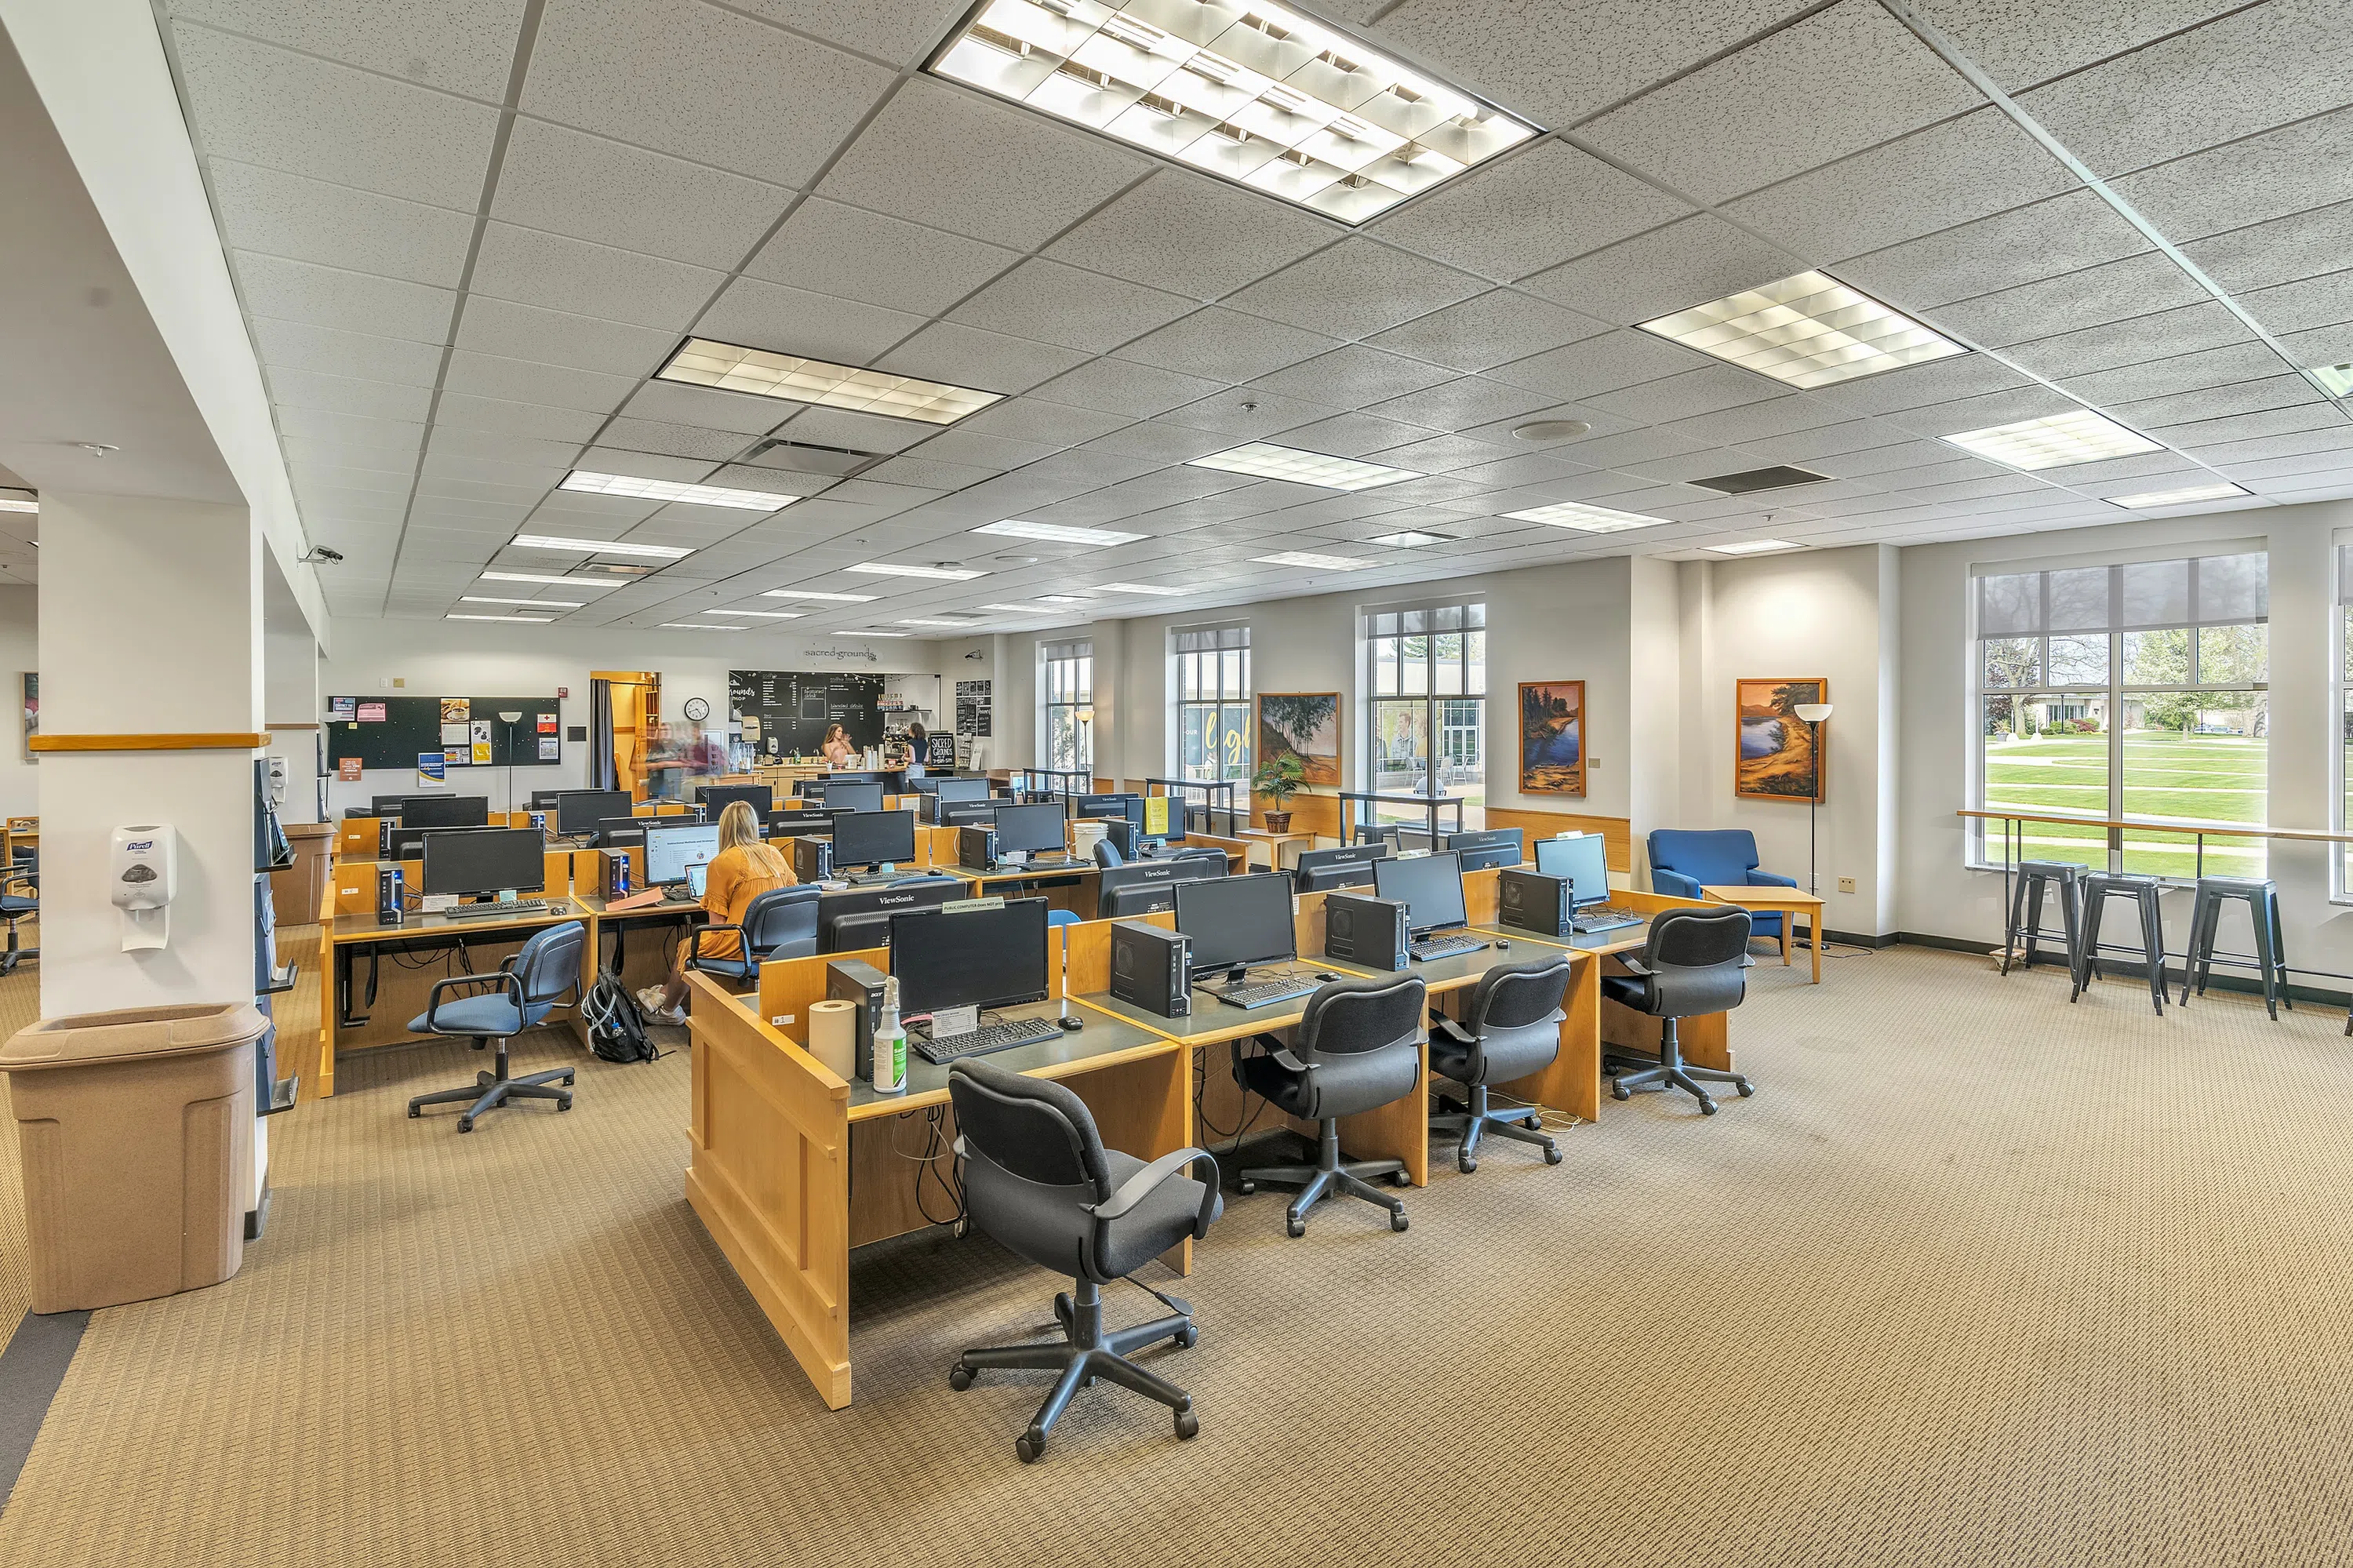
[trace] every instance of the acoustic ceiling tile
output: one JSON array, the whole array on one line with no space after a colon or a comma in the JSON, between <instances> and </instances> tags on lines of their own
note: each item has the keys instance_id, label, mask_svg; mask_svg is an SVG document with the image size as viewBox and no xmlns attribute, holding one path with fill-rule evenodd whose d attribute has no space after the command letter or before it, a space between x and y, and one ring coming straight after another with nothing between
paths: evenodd
<instances>
[{"instance_id":1,"label":"acoustic ceiling tile","mask_svg":"<svg viewBox=\"0 0 2353 1568\"><path fill-rule=\"evenodd\" d=\"M515 122L501 167L491 216L505 222L723 270L735 268L784 211L793 193L780 186L527 117Z\"/></svg>"},{"instance_id":2,"label":"acoustic ceiling tile","mask_svg":"<svg viewBox=\"0 0 2353 1568\"><path fill-rule=\"evenodd\" d=\"M725 279L722 272L681 262L494 221L486 225L471 280L472 293L667 332L682 332Z\"/></svg>"},{"instance_id":3,"label":"acoustic ceiling tile","mask_svg":"<svg viewBox=\"0 0 2353 1568\"><path fill-rule=\"evenodd\" d=\"M2189 305L2211 299L2188 274L2160 252L2147 250L2137 255L2021 284L1926 312L1926 320L1936 329L1994 348L2091 328Z\"/></svg>"},{"instance_id":4,"label":"acoustic ceiling tile","mask_svg":"<svg viewBox=\"0 0 2353 1568\"><path fill-rule=\"evenodd\" d=\"M894 452L907 450L938 432L938 427L852 409L815 407L805 408L776 433L782 439L795 442L837 447L857 451Z\"/></svg>"},{"instance_id":5,"label":"acoustic ceiling tile","mask_svg":"<svg viewBox=\"0 0 2353 1568\"><path fill-rule=\"evenodd\" d=\"M695 336L856 366L867 366L923 326L924 317L876 305L843 300L754 278L740 277L728 283L692 325Z\"/></svg>"},{"instance_id":6,"label":"acoustic ceiling tile","mask_svg":"<svg viewBox=\"0 0 2353 1568\"><path fill-rule=\"evenodd\" d=\"M1452 378L1452 371L1365 344L1346 344L1252 381L1252 387L1348 407L1356 407L1424 388Z\"/></svg>"},{"instance_id":7,"label":"acoustic ceiling tile","mask_svg":"<svg viewBox=\"0 0 2353 1568\"><path fill-rule=\"evenodd\" d=\"M2346 423L2345 417L2335 405L2314 403L2155 427L2146 430L2150 437L2183 450L2199 449L2228 442L2337 427Z\"/></svg>"},{"instance_id":8,"label":"acoustic ceiling tile","mask_svg":"<svg viewBox=\"0 0 2353 1568\"><path fill-rule=\"evenodd\" d=\"M2003 89L2013 92L2137 48L2233 8L2236 0L1922 0L1918 9Z\"/></svg>"},{"instance_id":9,"label":"acoustic ceiling tile","mask_svg":"<svg viewBox=\"0 0 2353 1568\"><path fill-rule=\"evenodd\" d=\"M912 64L933 50L966 6L965 0L742 0L742 8L774 22L881 59L897 67Z\"/></svg>"},{"instance_id":10,"label":"acoustic ceiling tile","mask_svg":"<svg viewBox=\"0 0 2353 1568\"><path fill-rule=\"evenodd\" d=\"M273 403L414 423L422 426L431 407L430 387L375 381L286 367L269 367L266 375Z\"/></svg>"},{"instance_id":11,"label":"acoustic ceiling tile","mask_svg":"<svg viewBox=\"0 0 2353 1568\"><path fill-rule=\"evenodd\" d=\"M963 324L1099 354L1173 322L1197 307L1189 298L1035 257L994 280L959 305L947 319Z\"/></svg>"},{"instance_id":12,"label":"acoustic ceiling tile","mask_svg":"<svg viewBox=\"0 0 2353 1568\"><path fill-rule=\"evenodd\" d=\"M435 345L447 341L451 313L458 297L454 291L249 253L237 253L234 260L246 309L253 315L290 320L347 332L396 337Z\"/></svg>"},{"instance_id":13,"label":"acoustic ceiling tile","mask_svg":"<svg viewBox=\"0 0 2353 1568\"><path fill-rule=\"evenodd\" d=\"M1253 379L1338 346L1331 337L1212 305L1123 347L1116 358L1230 383Z\"/></svg>"},{"instance_id":14,"label":"acoustic ceiling tile","mask_svg":"<svg viewBox=\"0 0 2353 1568\"><path fill-rule=\"evenodd\" d=\"M744 270L751 276L825 294L929 316L937 314L1020 259L1018 252L944 230L812 196L801 203Z\"/></svg>"},{"instance_id":15,"label":"acoustic ceiling tile","mask_svg":"<svg viewBox=\"0 0 2353 1568\"><path fill-rule=\"evenodd\" d=\"M1168 413L1166 422L1224 432L1237 438L1239 442L1271 437L1340 412L1325 405L1241 388L1220 391Z\"/></svg>"},{"instance_id":16,"label":"acoustic ceiling tile","mask_svg":"<svg viewBox=\"0 0 2353 1568\"><path fill-rule=\"evenodd\" d=\"M445 391L435 411L435 424L476 429L569 442L577 447L596 435L604 415L548 406L484 397Z\"/></svg>"},{"instance_id":17,"label":"acoustic ceiling tile","mask_svg":"<svg viewBox=\"0 0 2353 1568\"><path fill-rule=\"evenodd\" d=\"M1926 310L2111 261L2152 249L2139 231L2088 189L2080 189L1851 260L1839 268L1842 280L1882 301L1912 311Z\"/></svg>"},{"instance_id":18,"label":"acoustic ceiling tile","mask_svg":"<svg viewBox=\"0 0 2353 1568\"><path fill-rule=\"evenodd\" d=\"M1009 395L1028 391L1059 375L1086 363L1089 355L1082 351L949 322L937 322L924 328L874 364L881 370Z\"/></svg>"},{"instance_id":19,"label":"acoustic ceiling tile","mask_svg":"<svg viewBox=\"0 0 2353 1568\"><path fill-rule=\"evenodd\" d=\"M215 206L226 240L232 248L438 286L455 287L462 276L475 226L472 216L253 165L216 159L210 166Z\"/></svg>"},{"instance_id":20,"label":"acoustic ceiling tile","mask_svg":"<svg viewBox=\"0 0 2353 1568\"><path fill-rule=\"evenodd\" d=\"M1003 438L1009 441L1031 443L1048 450L1077 445L1123 427L1128 420L1125 416L1044 400L1035 395L1004 400L966 417L948 435ZM1041 450L1024 461L1044 455ZM1070 380L1066 376L1052 386Z\"/></svg>"},{"instance_id":21,"label":"acoustic ceiling tile","mask_svg":"<svg viewBox=\"0 0 2353 1568\"><path fill-rule=\"evenodd\" d=\"M2251 340L2076 376L2063 383L2067 390L2088 403L2105 407L2166 395L2259 379L2290 368L2266 345Z\"/></svg>"},{"instance_id":22,"label":"acoustic ceiling tile","mask_svg":"<svg viewBox=\"0 0 2353 1568\"><path fill-rule=\"evenodd\" d=\"M2342 270L2353 238L2353 201L2344 201L2185 244L2181 250L2228 292L2242 293Z\"/></svg>"},{"instance_id":23,"label":"acoustic ceiling tile","mask_svg":"<svg viewBox=\"0 0 2353 1568\"><path fill-rule=\"evenodd\" d=\"M2300 334L2316 327L2331 326L2353 320L2353 270L2345 270L2256 291L2242 296L2240 301L2266 329L2275 334ZM2307 366L2329 362L2326 355L2304 359Z\"/></svg>"},{"instance_id":24,"label":"acoustic ceiling tile","mask_svg":"<svg viewBox=\"0 0 2353 1568\"><path fill-rule=\"evenodd\" d=\"M2347 194L2346 168L2353 165L2353 110L2349 108L2163 164L2113 181L2115 190L2177 243L2200 238L2336 202Z\"/></svg>"},{"instance_id":25,"label":"acoustic ceiling tile","mask_svg":"<svg viewBox=\"0 0 2353 1568\"><path fill-rule=\"evenodd\" d=\"M2080 405L2063 394L2039 386L2030 386L1953 401L1888 413L1888 423L1936 438L2080 411Z\"/></svg>"},{"instance_id":26,"label":"acoustic ceiling tile","mask_svg":"<svg viewBox=\"0 0 2353 1568\"><path fill-rule=\"evenodd\" d=\"M456 339L458 348L512 359L637 379L650 375L677 345L675 334L479 296L468 298Z\"/></svg>"},{"instance_id":27,"label":"acoustic ceiling tile","mask_svg":"<svg viewBox=\"0 0 2353 1568\"><path fill-rule=\"evenodd\" d=\"M2253 335L2229 309L2211 299L2168 311L2012 345L2004 350L2004 355L2038 375L2053 379L2065 379L2199 350L2254 342Z\"/></svg>"},{"instance_id":28,"label":"acoustic ceiling tile","mask_svg":"<svg viewBox=\"0 0 2353 1568\"><path fill-rule=\"evenodd\" d=\"M1877 415L2032 385L2029 377L1989 356L1970 355L1919 365L1843 384L1811 395L1833 408L1855 414Z\"/></svg>"},{"instance_id":29,"label":"acoustic ceiling tile","mask_svg":"<svg viewBox=\"0 0 2353 1568\"><path fill-rule=\"evenodd\" d=\"M394 0L390 3L353 6L322 6L276 0L173 0L168 9L174 23L205 23L311 55L409 79L429 87L493 101L503 98L526 0Z\"/></svg>"},{"instance_id":30,"label":"acoustic ceiling tile","mask_svg":"<svg viewBox=\"0 0 2353 1568\"><path fill-rule=\"evenodd\" d=\"M1192 459L1232 448L1235 439L1223 432L1192 426L1155 420L1133 423L1085 443L1083 450L1107 451L1174 464L1188 464ZM1195 470L1198 473L1235 480L1236 475L1218 475L1218 471Z\"/></svg>"},{"instance_id":31,"label":"acoustic ceiling tile","mask_svg":"<svg viewBox=\"0 0 2353 1568\"><path fill-rule=\"evenodd\" d=\"M1431 438L1437 433L1424 428L1360 413L1345 413L1286 430L1282 444L1335 456L1361 459L1374 452Z\"/></svg>"},{"instance_id":32,"label":"acoustic ceiling tile","mask_svg":"<svg viewBox=\"0 0 2353 1568\"><path fill-rule=\"evenodd\" d=\"M768 433L795 411L797 406L778 400L709 387L657 380L642 384L619 409L630 418L697 427L750 436Z\"/></svg>"},{"instance_id":33,"label":"acoustic ceiling tile","mask_svg":"<svg viewBox=\"0 0 2353 1568\"><path fill-rule=\"evenodd\" d=\"M292 368L429 387L438 377L442 348L438 344L343 331L290 320L262 318L255 314L248 323L259 360L269 368Z\"/></svg>"},{"instance_id":34,"label":"acoustic ceiling tile","mask_svg":"<svg viewBox=\"0 0 2353 1568\"><path fill-rule=\"evenodd\" d=\"M1521 288L1613 323L1630 324L1712 301L1802 271L1802 263L1777 248L1754 238L1718 217L1702 213L1678 221L1524 280Z\"/></svg>"},{"instance_id":35,"label":"acoustic ceiling tile","mask_svg":"<svg viewBox=\"0 0 2353 1568\"><path fill-rule=\"evenodd\" d=\"M1163 169L1077 224L1043 252L1055 260L1206 301L1220 297L1335 241L1344 232L1337 225L1250 191L1237 189L1191 171Z\"/></svg>"},{"instance_id":36,"label":"acoustic ceiling tile","mask_svg":"<svg viewBox=\"0 0 2353 1568\"><path fill-rule=\"evenodd\" d=\"M1689 205L1567 143L1546 137L1494 160L1377 219L1371 228L1381 239L1498 281L1510 281L1630 237L1691 213Z\"/></svg>"},{"instance_id":37,"label":"acoustic ceiling tile","mask_svg":"<svg viewBox=\"0 0 2353 1568\"><path fill-rule=\"evenodd\" d=\"M1622 330L1566 345L1493 368L1491 378L1546 394L1553 398L1579 399L1707 366L1710 362L1694 352L1653 334L1633 330Z\"/></svg>"},{"instance_id":38,"label":"acoustic ceiling tile","mask_svg":"<svg viewBox=\"0 0 2353 1568\"><path fill-rule=\"evenodd\" d=\"M2110 408L2105 411L2137 430L2232 416L2326 402L2319 391L2302 376L2284 373L2256 380L2162 396Z\"/></svg>"},{"instance_id":39,"label":"acoustic ceiling tile","mask_svg":"<svg viewBox=\"0 0 2353 1568\"><path fill-rule=\"evenodd\" d=\"M1483 291L1482 281L1461 271L1356 236L1303 260L1229 296L1224 303L1232 309L1346 338L1361 338Z\"/></svg>"},{"instance_id":40,"label":"acoustic ceiling tile","mask_svg":"<svg viewBox=\"0 0 2353 1568\"><path fill-rule=\"evenodd\" d=\"M1104 359L1087 364L1036 389L1033 397L1050 403L1067 403L1078 408L1137 418L1151 418L1223 389L1219 382L1120 359Z\"/></svg>"},{"instance_id":41,"label":"acoustic ceiling tile","mask_svg":"<svg viewBox=\"0 0 2353 1568\"><path fill-rule=\"evenodd\" d=\"M1479 376L1466 376L1369 406L1365 411L1384 418L1443 431L1455 430L1507 418L1559 400L1556 397Z\"/></svg>"},{"instance_id":42,"label":"acoustic ceiling tile","mask_svg":"<svg viewBox=\"0 0 2353 1568\"><path fill-rule=\"evenodd\" d=\"M715 465L712 461L634 451L616 447L596 446L580 452L575 467L590 471L692 482L701 482Z\"/></svg>"},{"instance_id":43,"label":"acoustic ceiling tile","mask_svg":"<svg viewBox=\"0 0 2353 1568\"><path fill-rule=\"evenodd\" d=\"M1417 318L1373 337L1375 345L1425 362L1465 373L1482 370L1549 349L1599 336L1611 330L1606 323L1512 290L1495 289Z\"/></svg>"}]
</instances>

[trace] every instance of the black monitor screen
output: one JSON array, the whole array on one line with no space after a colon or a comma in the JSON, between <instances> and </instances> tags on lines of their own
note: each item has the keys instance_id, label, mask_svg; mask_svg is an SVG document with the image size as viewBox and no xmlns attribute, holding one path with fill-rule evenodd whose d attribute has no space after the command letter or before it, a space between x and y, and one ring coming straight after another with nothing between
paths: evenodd
<instances>
[{"instance_id":1,"label":"black monitor screen","mask_svg":"<svg viewBox=\"0 0 2353 1568\"><path fill-rule=\"evenodd\" d=\"M1303 875L1327 867L1368 865L1373 861L1388 857L1390 850L1387 842L1305 851L1297 857L1293 869Z\"/></svg>"},{"instance_id":2,"label":"black monitor screen","mask_svg":"<svg viewBox=\"0 0 2353 1568\"><path fill-rule=\"evenodd\" d=\"M628 816L604 820L593 825L596 847L609 848L628 845L642 845L645 842L647 825L658 820L648 817Z\"/></svg>"},{"instance_id":3,"label":"black monitor screen","mask_svg":"<svg viewBox=\"0 0 2353 1568\"><path fill-rule=\"evenodd\" d=\"M902 1017L964 1006L997 1007L1041 999L1048 994L1047 902L1041 898L1008 900L1000 907L954 911L928 910L894 915L891 923L892 973L899 980Z\"/></svg>"},{"instance_id":4,"label":"black monitor screen","mask_svg":"<svg viewBox=\"0 0 2353 1568\"><path fill-rule=\"evenodd\" d=\"M686 818L649 819L646 842L645 875L648 885L665 885L687 882L691 865L710 863L719 853L719 829L716 823L697 822Z\"/></svg>"},{"instance_id":5,"label":"black monitor screen","mask_svg":"<svg viewBox=\"0 0 2353 1568\"><path fill-rule=\"evenodd\" d=\"M1176 885L1176 926L1191 943L1194 970L1198 974L1294 958L1293 911L1289 877L1262 872L1248 875L1183 881Z\"/></svg>"},{"instance_id":6,"label":"black monitor screen","mask_svg":"<svg viewBox=\"0 0 2353 1568\"><path fill-rule=\"evenodd\" d=\"M1517 828L1457 832L1448 839L1448 847L1458 854L1465 872L1493 867L1518 865L1524 859L1524 831Z\"/></svg>"},{"instance_id":7,"label":"black monitor screen","mask_svg":"<svg viewBox=\"0 0 2353 1568\"><path fill-rule=\"evenodd\" d=\"M1047 853L1059 852L1065 847L1066 810L1059 800L1018 805L1007 804L995 809L998 854L1015 852Z\"/></svg>"},{"instance_id":8,"label":"black monitor screen","mask_svg":"<svg viewBox=\"0 0 2353 1568\"><path fill-rule=\"evenodd\" d=\"M1105 919L1132 917L1150 913L1175 909L1176 882L1128 885L1099 893L1098 917Z\"/></svg>"},{"instance_id":9,"label":"black monitor screen","mask_svg":"<svg viewBox=\"0 0 2353 1568\"><path fill-rule=\"evenodd\" d=\"M938 826L993 825L999 807L997 803L985 800L944 802L938 808Z\"/></svg>"},{"instance_id":10,"label":"black monitor screen","mask_svg":"<svg viewBox=\"0 0 2353 1568\"><path fill-rule=\"evenodd\" d=\"M1536 841L1535 862L1539 873L1569 881L1575 904L1581 905L1606 902L1609 893L1605 842L1599 834L1588 834L1571 838L1551 838Z\"/></svg>"},{"instance_id":11,"label":"black monitor screen","mask_svg":"<svg viewBox=\"0 0 2353 1568\"><path fill-rule=\"evenodd\" d=\"M488 823L488 797L444 796L409 796L403 799L399 813L404 828L442 828L482 826Z\"/></svg>"},{"instance_id":12,"label":"black monitor screen","mask_svg":"<svg viewBox=\"0 0 2353 1568\"><path fill-rule=\"evenodd\" d=\"M591 832L598 821L631 815L633 803L630 793L623 790L568 790L557 797L557 832L567 835Z\"/></svg>"},{"instance_id":13,"label":"black monitor screen","mask_svg":"<svg viewBox=\"0 0 2353 1568\"><path fill-rule=\"evenodd\" d=\"M865 946L882 946L888 943L888 920L897 913L931 908L968 895L969 885L957 878L911 879L881 885L824 892L819 901L820 950L829 952L853 950ZM840 926L850 921L857 939L845 940ZM877 923L881 929L869 929Z\"/></svg>"},{"instance_id":14,"label":"black monitor screen","mask_svg":"<svg viewBox=\"0 0 2353 1568\"><path fill-rule=\"evenodd\" d=\"M986 778L944 778L927 786L944 805L953 802L981 801L988 800L989 783Z\"/></svg>"},{"instance_id":15,"label":"black monitor screen","mask_svg":"<svg viewBox=\"0 0 2353 1568\"><path fill-rule=\"evenodd\" d=\"M540 831L527 828L485 829L475 831L433 831L423 834L421 887L422 893L462 895L537 890L544 886L544 836Z\"/></svg>"},{"instance_id":16,"label":"black monitor screen","mask_svg":"<svg viewBox=\"0 0 2353 1568\"><path fill-rule=\"evenodd\" d=\"M1080 797L1075 812L1081 818L1126 819L1142 828L1144 809L1142 797L1129 794L1103 794Z\"/></svg>"},{"instance_id":17,"label":"black monitor screen","mask_svg":"<svg viewBox=\"0 0 2353 1568\"><path fill-rule=\"evenodd\" d=\"M915 858L913 813L902 810L835 814L832 822L832 862L837 868L888 863L909 863Z\"/></svg>"},{"instance_id":18,"label":"black monitor screen","mask_svg":"<svg viewBox=\"0 0 2353 1568\"><path fill-rule=\"evenodd\" d=\"M884 788L881 783L831 781L828 783L822 797L823 804L828 810L871 812L882 810Z\"/></svg>"},{"instance_id":19,"label":"black monitor screen","mask_svg":"<svg viewBox=\"0 0 2353 1568\"><path fill-rule=\"evenodd\" d=\"M702 797L706 819L714 822L719 820L728 804L740 800L750 805L755 814L765 818L774 808L774 789L767 785L712 785L704 789Z\"/></svg>"},{"instance_id":20,"label":"black monitor screen","mask_svg":"<svg viewBox=\"0 0 2353 1568\"><path fill-rule=\"evenodd\" d=\"M402 805L407 796L396 794L373 796L371 800L371 813L379 818L396 818L400 816Z\"/></svg>"},{"instance_id":21,"label":"black monitor screen","mask_svg":"<svg viewBox=\"0 0 2353 1568\"><path fill-rule=\"evenodd\" d=\"M1376 863L1376 891L1380 898L1406 903L1409 926L1415 933L1467 923L1459 857L1450 851L1415 857L1385 859Z\"/></svg>"}]
</instances>

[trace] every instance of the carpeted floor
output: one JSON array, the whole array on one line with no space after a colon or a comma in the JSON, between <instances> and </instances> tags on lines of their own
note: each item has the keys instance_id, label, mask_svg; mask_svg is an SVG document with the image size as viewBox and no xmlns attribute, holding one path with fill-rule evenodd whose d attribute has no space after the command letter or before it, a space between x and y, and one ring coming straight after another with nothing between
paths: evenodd
<instances>
[{"instance_id":1,"label":"carpeted floor","mask_svg":"<svg viewBox=\"0 0 2353 1568\"><path fill-rule=\"evenodd\" d=\"M1034 1563L2339 1564L2353 1556L2353 1212L2344 1200L2349 1046L2318 1008L2272 1025L2255 1002L2221 995L2158 1020L2129 981L2107 982L2073 1009L2055 972L1997 979L1980 959L1905 948L1832 962L1823 988L1763 966L1736 1034L1760 1094L1704 1121L1684 1100L1648 1096L1567 1135L1561 1168L1508 1147L1413 1195L1405 1235L1362 1204L1318 1210L1305 1240L1283 1237L1279 1196L1235 1200L1188 1282L1203 1340L1161 1364L1197 1396L1202 1436L1176 1445L1165 1415L1106 1388L1082 1394L1036 1467L1011 1448L1042 1388L999 1378L956 1395L944 1375L959 1347L1020 1337L1047 1321L1053 1280L978 1241L928 1234L863 1254L855 1278L857 1404L824 1410L680 1198L688 1062L584 1066L575 1110L501 1112L472 1137L400 1113L406 1095L465 1080L477 1059L438 1043L351 1059L338 1097L280 1119L272 1232L224 1287L96 1315L0 1525L0 1562L13 1565ZM545 1033L521 1052L522 1071L570 1054ZM1121 1321L1156 1306L1131 1290L1113 1298Z\"/></svg>"}]
</instances>

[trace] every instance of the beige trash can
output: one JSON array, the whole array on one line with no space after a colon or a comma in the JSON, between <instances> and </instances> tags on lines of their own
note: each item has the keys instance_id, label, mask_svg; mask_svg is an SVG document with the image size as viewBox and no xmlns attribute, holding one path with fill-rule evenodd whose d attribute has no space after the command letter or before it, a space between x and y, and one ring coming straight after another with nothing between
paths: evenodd
<instances>
[{"instance_id":1,"label":"beige trash can","mask_svg":"<svg viewBox=\"0 0 2353 1568\"><path fill-rule=\"evenodd\" d=\"M21 1145L32 1277L32 1311L42 1313L109 1307L216 1284L232 1277L241 1265L255 1132L255 1046L268 1022L249 1001L116 1011L42 1021L15 1034L0 1050Z\"/></svg>"}]
</instances>

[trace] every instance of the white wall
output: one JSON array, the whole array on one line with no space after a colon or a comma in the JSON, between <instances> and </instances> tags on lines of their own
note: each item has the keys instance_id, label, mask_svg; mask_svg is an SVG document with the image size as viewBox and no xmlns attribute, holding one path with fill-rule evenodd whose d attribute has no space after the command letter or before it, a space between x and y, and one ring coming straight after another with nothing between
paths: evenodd
<instances>
[{"instance_id":1,"label":"white wall","mask_svg":"<svg viewBox=\"0 0 2353 1568\"><path fill-rule=\"evenodd\" d=\"M0 739L0 815L37 813L39 769L26 752L16 709L23 673L38 672L37 589L30 586L0 586L0 675L6 683L8 718Z\"/></svg>"}]
</instances>

